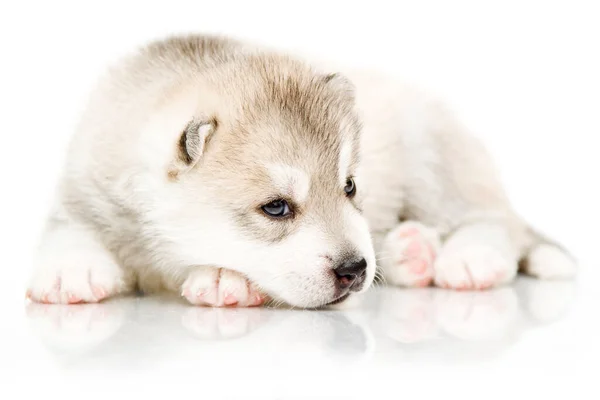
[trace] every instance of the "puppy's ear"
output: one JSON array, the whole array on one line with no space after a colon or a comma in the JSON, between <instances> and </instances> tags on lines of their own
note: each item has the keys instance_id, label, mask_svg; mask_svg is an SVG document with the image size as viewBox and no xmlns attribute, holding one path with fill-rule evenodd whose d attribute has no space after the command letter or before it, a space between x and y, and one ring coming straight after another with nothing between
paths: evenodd
<instances>
[{"instance_id":1,"label":"puppy's ear","mask_svg":"<svg viewBox=\"0 0 600 400\"><path fill-rule=\"evenodd\" d=\"M194 119L187 124L182 133L179 139L177 153L176 166L180 173L191 169L199 162L203 155L212 136L217 129L218 123L216 118L210 119Z\"/></svg>"},{"instance_id":2,"label":"puppy's ear","mask_svg":"<svg viewBox=\"0 0 600 400\"><path fill-rule=\"evenodd\" d=\"M332 73L323 75L322 79L325 84L334 88L354 100L355 96L355 87L353 83L349 79L342 75L338 73Z\"/></svg>"}]
</instances>

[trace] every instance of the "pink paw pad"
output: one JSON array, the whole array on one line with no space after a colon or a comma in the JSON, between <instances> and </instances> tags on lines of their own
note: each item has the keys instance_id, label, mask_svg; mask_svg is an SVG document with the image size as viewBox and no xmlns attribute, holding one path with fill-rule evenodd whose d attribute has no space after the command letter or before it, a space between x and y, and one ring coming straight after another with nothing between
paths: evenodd
<instances>
[{"instance_id":1,"label":"pink paw pad","mask_svg":"<svg viewBox=\"0 0 600 400\"><path fill-rule=\"evenodd\" d=\"M403 253L404 257L411 259L419 258L422 254L423 250L422 246L420 242L416 240L412 240L407 246L404 250Z\"/></svg>"},{"instance_id":2,"label":"pink paw pad","mask_svg":"<svg viewBox=\"0 0 600 400\"><path fill-rule=\"evenodd\" d=\"M103 300L103 299L107 297L108 294L106 290L103 288L99 286L92 286L92 292L97 301Z\"/></svg>"},{"instance_id":3,"label":"pink paw pad","mask_svg":"<svg viewBox=\"0 0 600 400\"><path fill-rule=\"evenodd\" d=\"M259 306L263 304L265 300L259 293L255 293L250 295L249 306L255 307L253 306Z\"/></svg>"},{"instance_id":4,"label":"pink paw pad","mask_svg":"<svg viewBox=\"0 0 600 400\"><path fill-rule=\"evenodd\" d=\"M434 273L433 266L439 244L439 235L434 230L423 225L417 222L403 222L395 231L391 232L386 239L386 247L383 251L384 254L391 254L393 261L384 267L386 276L389 282L403 286L422 287L429 286L432 281Z\"/></svg>"},{"instance_id":5,"label":"pink paw pad","mask_svg":"<svg viewBox=\"0 0 600 400\"><path fill-rule=\"evenodd\" d=\"M416 260L410 261L406 264L411 272L417 275L422 275L426 273L427 271L428 265L429 265L427 261L422 259L418 259Z\"/></svg>"},{"instance_id":6,"label":"pink paw pad","mask_svg":"<svg viewBox=\"0 0 600 400\"><path fill-rule=\"evenodd\" d=\"M402 256L401 263L414 275L418 278L415 282L415 285L420 286L425 286L422 282L426 280L431 281L431 277L425 277L431 269L435 257L435 253L433 248L430 244L425 242L420 236L411 240L402 252Z\"/></svg>"},{"instance_id":7,"label":"pink paw pad","mask_svg":"<svg viewBox=\"0 0 600 400\"><path fill-rule=\"evenodd\" d=\"M82 302L82 299L72 293L68 293L67 296L67 300L68 304L77 304Z\"/></svg>"},{"instance_id":8,"label":"pink paw pad","mask_svg":"<svg viewBox=\"0 0 600 400\"><path fill-rule=\"evenodd\" d=\"M230 306L237 305L238 301L238 300L234 295L230 294L226 294L224 298L223 303L226 306Z\"/></svg>"}]
</instances>

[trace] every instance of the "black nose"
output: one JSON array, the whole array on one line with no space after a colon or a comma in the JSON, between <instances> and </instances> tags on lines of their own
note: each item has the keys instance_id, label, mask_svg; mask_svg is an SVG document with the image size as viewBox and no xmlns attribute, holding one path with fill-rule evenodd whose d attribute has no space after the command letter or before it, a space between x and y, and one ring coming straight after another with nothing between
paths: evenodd
<instances>
[{"instance_id":1,"label":"black nose","mask_svg":"<svg viewBox=\"0 0 600 400\"><path fill-rule=\"evenodd\" d=\"M362 257L360 260L348 260L344 262L334 270L337 280L337 284L338 288L343 290L348 289L353 291L357 291L361 289L366 277L367 261Z\"/></svg>"}]
</instances>

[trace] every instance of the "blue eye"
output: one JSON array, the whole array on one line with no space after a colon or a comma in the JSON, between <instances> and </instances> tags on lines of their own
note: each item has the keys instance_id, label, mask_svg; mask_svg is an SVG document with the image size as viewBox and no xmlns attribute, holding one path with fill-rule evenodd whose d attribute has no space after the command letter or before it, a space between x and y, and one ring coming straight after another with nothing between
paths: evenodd
<instances>
[{"instance_id":1,"label":"blue eye","mask_svg":"<svg viewBox=\"0 0 600 400\"><path fill-rule=\"evenodd\" d=\"M262 206L261 208L264 213L270 217L279 218L287 217L292 214L290 207L287 201L282 199L278 199Z\"/></svg>"},{"instance_id":2,"label":"blue eye","mask_svg":"<svg viewBox=\"0 0 600 400\"><path fill-rule=\"evenodd\" d=\"M345 192L347 197L352 198L356 193L356 186L354 181L353 178L348 178L346 182L346 185L344 189Z\"/></svg>"}]
</instances>

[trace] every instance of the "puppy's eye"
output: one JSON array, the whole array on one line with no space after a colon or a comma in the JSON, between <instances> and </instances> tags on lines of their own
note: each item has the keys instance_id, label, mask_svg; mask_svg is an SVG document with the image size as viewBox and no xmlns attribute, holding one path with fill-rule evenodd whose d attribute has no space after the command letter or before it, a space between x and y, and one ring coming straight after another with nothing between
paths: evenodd
<instances>
[{"instance_id":1,"label":"puppy's eye","mask_svg":"<svg viewBox=\"0 0 600 400\"><path fill-rule=\"evenodd\" d=\"M344 189L345 192L347 197L352 198L356 193L356 186L354 181L353 178L348 178L346 182L346 185Z\"/></svg>"},{"instance_id":2,"label":"puppy's eye","mask_svg":"<svg viewBox=\"0 0 600 400\"><path fill-rule=\"evenodd\" d=\"M287 201L282 199L278 199L262 206L262 211L267 215L271 217L277 218L281 218L291 216L292 212L289 205Z\"/></svg>"}]
</instances>

